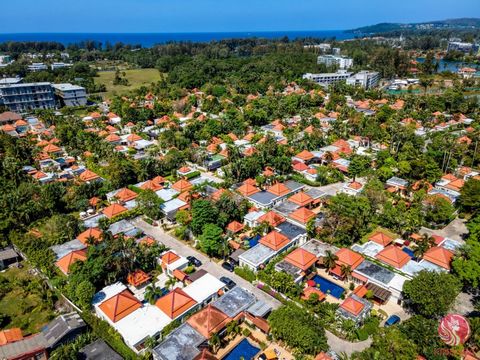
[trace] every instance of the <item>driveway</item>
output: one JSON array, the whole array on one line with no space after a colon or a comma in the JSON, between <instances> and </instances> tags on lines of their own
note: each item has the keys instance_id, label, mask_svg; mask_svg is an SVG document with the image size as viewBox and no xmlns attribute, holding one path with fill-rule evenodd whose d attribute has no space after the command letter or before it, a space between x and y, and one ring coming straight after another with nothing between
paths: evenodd
<instances>
[{"instance_id":1,"label":"driveway","mask_svg":"<svg viewBox=\"0 0 480 360\"><path fill-rule=\"evenodd\" d=\"M172 250L185 257L190 256L194 256L202 262L202 266L199 268L205 270L214 276L218 278L225 276L230 278L238 285L250 291L259 299L270 305L274 310L281 306L280 302L256 287L247 281L233 273L229 272L213 261L208 257L202 253L180 241L168 234L164 232L162 228L151 226L140 218L137 218L132 221L135 225L157 241L163 244Z\"/></svg>"},{"instance_id":2,"label":"driveway","mask_svg":"<svg viewBox=\"0 0 480 360\"><path fill-rule=\"evenodd\" d=\"M457 217L445 227L442 229L437 230L433 230L428 228L422 227L420 231L422 233L435 234L455 240L463 244L468 234L468 230L465 224L465 220Z\"/></svg>"},{"instance_id":3,"label":"driveway","mask_svg":"<svg viewBox=\"0 0 480 360\"><path fill-rule=\"evenodd\" d=\"M344 353L350 356L355 352L360 352L371 346L372 341L370 338L364 341L358 342L350 342L346 340L340 338L335 335L327 330L326 331L326 335L328 344L331 350L335 351L338 355Z\"/></svg>"}]
</instances>

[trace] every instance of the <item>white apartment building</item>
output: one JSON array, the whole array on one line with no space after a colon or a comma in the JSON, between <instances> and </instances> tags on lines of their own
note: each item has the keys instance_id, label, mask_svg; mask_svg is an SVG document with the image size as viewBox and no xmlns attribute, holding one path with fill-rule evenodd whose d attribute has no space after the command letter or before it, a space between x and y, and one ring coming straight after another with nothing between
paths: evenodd
<instances>
[{"instance_id":1,"label":"white apartment building","mask_svg":"<svg viewBox=\"0 0 480 360\"><path fill-rule=\"evenodd\" d=\"M345 81L352 76L353 72L348 72L345 70L340 70L335 73L328 73L314 74L308 73L303 75L303 79L307 79L313 81L322 86L327 87L332 84L339 82Z\"/></svg>"},{"instance_id":2,"label":"white apartment building","mask_svg":"<svg viewBox=\"0 0 480 360\"><path fill-rule=\"evenodd\" d=\"M362 71L350 77L346 80L348 85L356 86L360 86L366 89L370 89L376 87L378 84L380 80L380 75L378 72L368 71Z\"/></svg>"},{"instance_id":3,"label":"white apartment building","mask_svg":"<svg viewBox=\"0 0 480 360\"><path fill-rule=\"evenodd\" d=\"M353 65L353 59L342 56L326 55L320 55L317 59L317 63L320 64L324 64L327 66L337 66L341 69L348 69L352 67Z\"/></svg>"}]
</instances>

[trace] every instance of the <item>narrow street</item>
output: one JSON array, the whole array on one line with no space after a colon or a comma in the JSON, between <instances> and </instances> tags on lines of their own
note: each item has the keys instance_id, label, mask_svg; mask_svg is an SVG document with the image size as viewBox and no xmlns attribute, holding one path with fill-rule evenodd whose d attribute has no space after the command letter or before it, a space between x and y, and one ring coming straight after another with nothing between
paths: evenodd
<instances>
[{"instance_id":1,"label":"narrow street","mask_svg":"<svg viewBox=\"0 0 480 360\"><path fill-rule=\"evenodd\" d=\"M268 304L274 309L280 307L281 303L239 276L224 269L218 264L202 253L181 242L170 235L165 233L162 228L151 226L140 218L137 218L132 221L135 225L157 241L168 247L184 257L190 256L194 256L202 262L200 269L204 269L214 276L218 278L225 276L233 280L238 285L254 293L257 299L261 300Z\"/></svg>"}]
</instances>

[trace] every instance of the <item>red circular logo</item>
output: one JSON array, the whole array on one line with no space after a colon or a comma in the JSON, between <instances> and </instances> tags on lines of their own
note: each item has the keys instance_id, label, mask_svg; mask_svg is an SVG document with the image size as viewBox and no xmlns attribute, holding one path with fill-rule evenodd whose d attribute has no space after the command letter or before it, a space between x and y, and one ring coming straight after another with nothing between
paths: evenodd
<instances>
[{"instance_id":1,"label":"red circular logo","mask_svg":"<svg viewBox=\"0 0 480 360\"><path fill-rule=\"evenodd\" d=\"M468 320L464 317L460 315L456 314L449 314L440 321L438 329L438 333L440 337L447 345L454 346L462 344L469 338L471 332Z\"/></svg>"}]
</instances>

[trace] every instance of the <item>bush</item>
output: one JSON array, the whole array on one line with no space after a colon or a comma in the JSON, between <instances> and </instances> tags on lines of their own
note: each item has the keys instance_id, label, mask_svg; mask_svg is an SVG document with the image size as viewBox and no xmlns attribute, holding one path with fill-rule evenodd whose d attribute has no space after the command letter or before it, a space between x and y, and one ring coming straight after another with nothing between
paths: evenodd
<instances>
[{"instance_id":1,"label":"bush","mask_svg":"<svg viewBox=\"0 0 480 360\"><path fill-rule=\"evenodd\" d=\"M369 334L367 332L364 328L360 328L362 329L357 329L356 332L357 338L359 341L363 341L368 339Z\"/></svg>"},{"instance_id":2,"label":"bush","mask_svg":"<svg viewBox=\"0 0 480 360\"><path fill-rule=\"evenodd\" d=\"M185 176L186 179L189 180L193 178L197 177L201 175L201 172L199 171L195 171L186 175Z\"/></svg>"},{"instance_id":3,"label":"bush","mask_svg":"<svg viewBox=\"0 0 480 360\"><path fill-rule=\"evenodd\" d=\"M246 329L243 329L242 333L245 337L249 337L251 335L251 331L249 329L245 328Z\"/></svg>"},{"instance_id":4,"label":"bush","mask_svg":"<svg viewBox=\"0 0 480 360\"><path fill-rule=\"evenodd\" d=\"M234 270L235 274L250 282L252 282L256 280L256 276L255 272L248 268L249 267L243 266L245 267L236 267Z\"/></svg>"}]
</instances>

